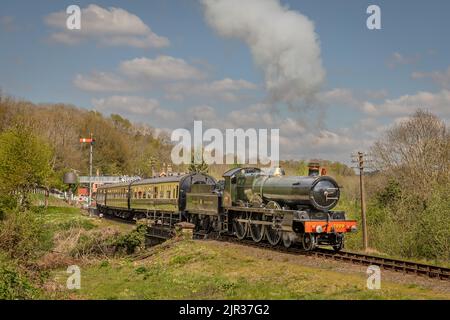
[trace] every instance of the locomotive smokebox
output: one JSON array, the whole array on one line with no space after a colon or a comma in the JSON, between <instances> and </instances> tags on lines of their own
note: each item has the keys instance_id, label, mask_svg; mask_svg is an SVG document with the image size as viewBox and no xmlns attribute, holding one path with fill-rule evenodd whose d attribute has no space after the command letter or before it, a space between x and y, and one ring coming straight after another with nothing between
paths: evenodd
<instances>
[{"instance_id":1,"label":"locomotive smokebox","mask_svg":"<svg viewBox=\"0 0 450 320\"><path fill-rule=\"evenodd\" d=\"M73 172L68 172L64 174L63 180L64 184L76 184L78 179L77 175Z\"/></svg>"}]
</instances>

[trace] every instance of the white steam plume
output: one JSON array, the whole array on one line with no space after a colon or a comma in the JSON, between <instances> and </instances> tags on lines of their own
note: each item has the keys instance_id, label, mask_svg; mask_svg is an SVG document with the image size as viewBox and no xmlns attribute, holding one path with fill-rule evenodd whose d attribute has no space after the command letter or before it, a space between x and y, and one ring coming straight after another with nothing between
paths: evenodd
<instances>
[{"instance_id":1,"label":"white steam plume","mask_svg":"<svg viewBox=\"0 0 450 320\"><path fill-rule=\"evenodd\" d=\"M305 16L282 6L278 0L201 0L204 8L206 20L221 36L240 39L249 46L255 63L264 72L266 88L275 102L285 102L290 104L300 101L310 101L318 91L325 78L325 72L322 66L319 41L314 29L314 23Z\"/></svg>"}]
</instances>

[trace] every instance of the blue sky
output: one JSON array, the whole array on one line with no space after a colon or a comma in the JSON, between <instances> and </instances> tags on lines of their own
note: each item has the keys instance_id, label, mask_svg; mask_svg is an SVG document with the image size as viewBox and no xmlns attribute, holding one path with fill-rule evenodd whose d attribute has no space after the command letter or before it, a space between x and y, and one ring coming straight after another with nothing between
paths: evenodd
<instances>
[{"instance_id":1,"label":"blue sky","mask_svg":"<svg viewBox=\"0 0 450 320\"><path fill-rule=\"evenodd\" d=\"M7 94L35 102L60 102L108 113L119 113L135 121L145 122L156 128L168 129L191 126L194 119L202 120L210 127L279 127L281 135L281 158L321 157L347 161L349 153L359 148L368 148L386 127L407 117L418 107L429 109L447 121L450 117L450 49L448 16L450 5L449 1L309 1L281 0L249 1L241 8L264 23L248 26L231 6L221 7L213 1L209 3L194 0L174 1L16 1L3 1L0 5L0 87ZM302 70L311 62L320 64L300 84L315 76L317 71L323 70L325 75L310 85L314 88L292 100L267 98L274 92L268 86L266 64L278 59L276 51L266 59L267 52L258 52L262 46L252 47L253 36L267 36L264 43L286 44L279 39L285 34L272 33L271 23L276 23L291 13L307 18L308 22L298 24L299 30L286 30L295 52L312 53L318 47L320 58L305 59L300 53L292 68ZM53 35L59 33L70 38L73 34L64 29L64 22L59 27L56 13L64 16L66 7L75 3L84 10L93 4L100 10L111 12L111 7L122 9L125 26L117 25L106 34L100 31L85 34L72 43L56 40ZM381 7L381 30L368 30L366 26L366 9L371 3ZM145 37L151 35L163 40L158 44L136 45L130 37ZM302 26L308 29L310 21L317 41L301 43L302 35L310 35ZM171 76L154 73L156 66L175 71ZM264 7L280 6L280 14L272 19L270 10ZM150 73L139 74L139 70L151 65ZM301 92L304 88L293 87L288 92ZM122 44L111 44L118 34ZM214 14L215 22L207 21ZM129 18L134 24L126 24Z\"/></svg>"}]
</instances>

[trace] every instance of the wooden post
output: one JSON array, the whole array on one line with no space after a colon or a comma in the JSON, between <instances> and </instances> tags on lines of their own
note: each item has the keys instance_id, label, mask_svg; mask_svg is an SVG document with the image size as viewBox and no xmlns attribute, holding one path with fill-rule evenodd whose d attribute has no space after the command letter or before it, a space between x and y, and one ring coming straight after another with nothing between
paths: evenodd
<instances>
[{"instance_id":1,"label":"wooden post","mask_svg":"<svg viewBox=\"0 0 450 320\"><path fill-rule=\"evenodd\" d=\"M365 192L364 181L364 153L362 152L358 152L358 161L360 180L360 188L361 210L362 221L363 241L363 245L364 251L367 251L368 245L367 225L366 218Z\"/></svg>"}]
</instances>

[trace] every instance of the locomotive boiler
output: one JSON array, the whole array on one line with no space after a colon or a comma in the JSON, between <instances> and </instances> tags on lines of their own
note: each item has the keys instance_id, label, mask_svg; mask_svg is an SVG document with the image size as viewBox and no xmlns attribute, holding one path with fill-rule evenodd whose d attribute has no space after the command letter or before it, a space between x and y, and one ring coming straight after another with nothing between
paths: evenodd
<instances>
[{"instance_id":1,"label":"locomotive boiler","mask_svg":"<svg viewBox=\"0 0 450 320\"><path fill-rule=\"evenodd\" d=\"M308 176L304 177L298 176L281 176L261 176L255 179L252 186L252 192L267 202L270 201L277 201L282 205L291 209L302 208L313 208L322 211L328 211L335 207L338 202L340 194L339 188L336 182L333 178L325 176Z\"/></svg>"}]
</instances>

